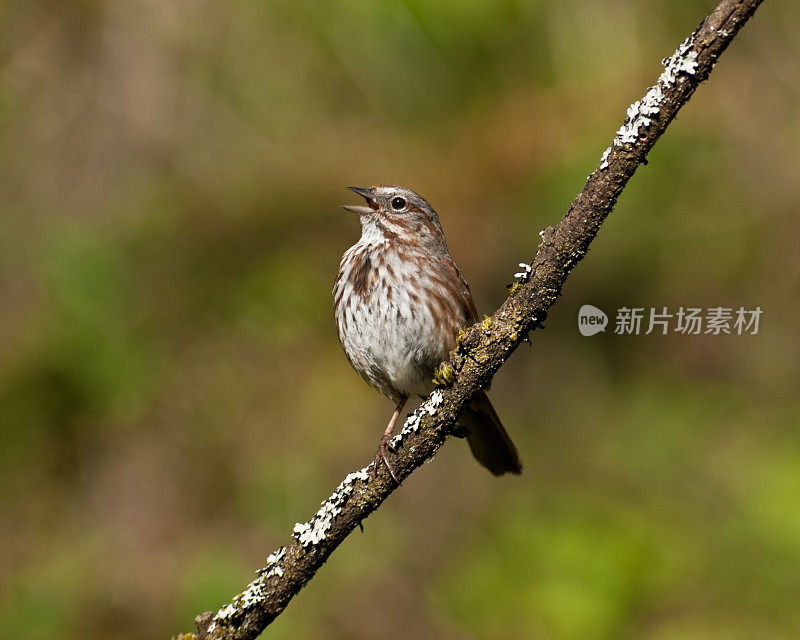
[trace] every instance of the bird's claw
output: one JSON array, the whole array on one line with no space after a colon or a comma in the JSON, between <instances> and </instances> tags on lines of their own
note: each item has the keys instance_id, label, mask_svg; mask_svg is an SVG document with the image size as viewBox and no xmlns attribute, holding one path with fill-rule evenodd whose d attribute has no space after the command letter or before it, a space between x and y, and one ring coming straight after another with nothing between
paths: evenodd
<instances>
[{"instance_id":1,"label":"bird's claw","mask_svg":"<svg viewBox=\"0 0 800 640\"><path fill-rule=\"evenodd\" d=\"M397 476L387 456L387 451L396 455L396 450L390 445L391 435L390 433L389 436L385 436L381 439L375 459L374 468L376 472L382 461L392 478L399 486L401 482Z\"/></svg>"}]
</instances>

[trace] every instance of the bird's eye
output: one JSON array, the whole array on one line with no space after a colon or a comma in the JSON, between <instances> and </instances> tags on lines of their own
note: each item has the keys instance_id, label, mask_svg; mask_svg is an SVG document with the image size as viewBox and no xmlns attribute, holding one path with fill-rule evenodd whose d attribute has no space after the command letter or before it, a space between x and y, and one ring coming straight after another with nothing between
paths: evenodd
<instances>
[{"instance_id":1,"label":"bird's eye","mask_svg":"<svg viewBox=\"0 0 800 640\"><path fill-rule=\"evenodd\" d=\"M391 200L391 205L393 209L399 211L405 208L407 203L405 199L401 197L396 197Z\"/></svg>"}]
</instances>

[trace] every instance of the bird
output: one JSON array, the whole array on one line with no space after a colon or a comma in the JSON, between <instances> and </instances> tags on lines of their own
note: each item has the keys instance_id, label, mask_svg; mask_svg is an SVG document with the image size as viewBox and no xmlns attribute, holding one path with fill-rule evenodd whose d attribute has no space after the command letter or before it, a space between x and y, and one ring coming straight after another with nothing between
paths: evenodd
<instances>
[{"instance_id":1,"label":"bird","mask_svg":"<svg viewBox=\"0 0 800 640\"><path fill-rule=\"evenodd\" d=\"M458 331L479 321L478 314L468 285L460 269L450 255L439 217L428 201L413 190L395 185L346 188L366 199L366 206L344 205L344 209L359 216L362 236L342 257L332 294L337 333L347 360L366 382L393 402L395 409L380 441L374 464L376 470L382 461L395 481L400 484L389 460L390 442L396 422L409 398L427 396L434 388L434 373L455 346ZM517 449L497 415L485 391L481 390L464 407L458 423L468 434L467 441L475 458L494 475L521 473L522 466Z\"/></svg>"}]
</instances>

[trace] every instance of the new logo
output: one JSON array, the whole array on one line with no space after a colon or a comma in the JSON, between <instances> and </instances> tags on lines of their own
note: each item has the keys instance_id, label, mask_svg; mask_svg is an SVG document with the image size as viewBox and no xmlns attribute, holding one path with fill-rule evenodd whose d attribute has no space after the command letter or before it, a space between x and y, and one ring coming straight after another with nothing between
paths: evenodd
<instances>
[{"instance_id":1,"label":"new logo","mask_svg":"<svg viewBox=\"0 0 800 640\"><path fill-rule=\"evenodd\" d=\"M603 311L596 307L587 304L582 306L579 310L578 315L578 329L582 336L592 336L600 332L604 331L608 323L608 317Z\"/></svg>"}]
</instances>

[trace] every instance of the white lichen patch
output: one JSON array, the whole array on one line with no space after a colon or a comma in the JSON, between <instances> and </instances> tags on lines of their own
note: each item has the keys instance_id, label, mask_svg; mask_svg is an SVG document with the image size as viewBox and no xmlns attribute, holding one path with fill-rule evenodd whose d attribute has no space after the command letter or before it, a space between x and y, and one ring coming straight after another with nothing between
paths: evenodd
<instances>
[{"instance_id":1,"label":"white lichen patch","mask_svg":"<svg viewBox=\"0 0 800 640\"><path fill-rule=\"evenodd\" d=\"M430 415L434 415L438 407L442 404L444 397L441 390L436 389L427 400L420 405L417 409L408 416L400 432L391 439L390 445L394 450L401 446L405 438L418 431L421 419L425 414Z\"/></svg>"},{"instance_id":2,"label":"white lichen patch","mask_svg":"<svg viewBox=\"0 0 800 640\"><path fill-rule=\"evenodd\" d=\"M260 576L267 578L274 576L282 577L283 573L283 568L279 565L286 552L286 547L280 547L280 548L268 556L266 565L257 571Z\"/></svg>"},{"instance_id":3,"label":"white lichen patch","mask_svg":"<svg viewBox=\"0 0 800 640\"><path fill-rule=\"evenodd\" d=\"M284 575L281 563L286 553L286 547L281 547L268 556L266 565L258 571L258 577L254 580L229 604L217 612L208 630L209 634L218 624L227 625L236 618L245 613L247 609L261 603L265 599L267 591L267 580L274 576L280 577Z\"/></svg>"},{"instance_id":4,"label":"white lichen patch","mask_svg":"<svg viewBox=\"0 0 800 640\"><path fill-rule=\"evenodd\" d=\"M653 120L658 114L665 99L665 93L684 77L694 75L697 69L697 54L692 47L694 39L692 35L679 45L674 54L661 62L665 68L655 85L649 89L644 97L628 107L626 120L617 132L612 144L618 147L627 144L633 144L639 140L642 129L650 126ZM611 148L609 147L604 153L601 159L600 170L608 168L608 158Z\"/></svg>"},{"instance_id":5,"label":"white lichen patch","mask_svg":"<svg viewBox=\"0 0 800 640\"><path fill-rule=\"evenodd\" d=\"M434 414L436 409L443 403L444 397L442 391L437 389L433 392L429 398L422 406L426 412L430 415Z\"/></svg>"},{"instance_id":6,"label":"white lichen patch","mask_svg":"<svg viewBox=\"0 0 800 640\"><path fill-rule=\"evenodd\" d=\"M369 466L349 474L340 484L331 496L325 501L321 503L321 507L308 522L294 524L293 535L304 547L315 545L324 540L335 519L341 512L353 490L357 481L367 483L370 477L369 472Z\"/></svg>"},{"instance_id":7,"label":"white lichen patch","mask_svg":"<svg viewBox=\"0 0 800 640\"><path fill-rule=\"evenodd\" d=\"M518 284L524 284L529 281L532 270L531 264L525 263L520 263L517 265L523 269L513 275L517 280ZM543 234L540 232L540 236Z\"/></svg>"},{"instance_id":8,"label":"white lichen patch","mask_svg":"<svg viewBox=\"0 0 800 640\"><path fill-rule=\"evenodd\" d=\"M241 593L229 604L218 611L210 628L209 633L218 624L228 626L230 622L244 614L246 610L262 602L266 595L266 591L263 577L259 577L248 585L245 590Z\"/></svg>"},{"instance_id":9,"label":"white lichen patch","mask_svg":"<svg viewBox=\"0 0 800 640\"><path fill-rule=\"evenodd\" d=\"M652 118L658 114L659 110L659 106L664 98L660 84L656 84L655 86L650 88L647 94L641 99L628 107L626 120L622 127L618 130L613 145L620 146L627 143L634 143L638 140L640 128L649 126L652 122Z\"/></svg>"},{"instance_id":10,"label":"white lichen patch","mask_svg":"<svg viewBox=\"0 0 800 640\"><path fill-rule=\"evenodd\" d=\"M697 54L692 47L694 40L694 35L690 36L680 44L673 55L661 61L666 68L659 78L658 83L665 87L673 86L681 74L689 76L694 75L697 69Z\"/></svg>"},{"instance_id":11,"label":"white lichen patch","mask_svg":"<svg viewBox=\"0 0 800 640\"><path fill-rule=\"evenodd\" d=\"M609 164L608 162L608 158L611 152L612 148L608 147L604 152L601 157L600 167L599 165L600 170L604 170L608 168Z\"/></svg>"}]
</instances>

